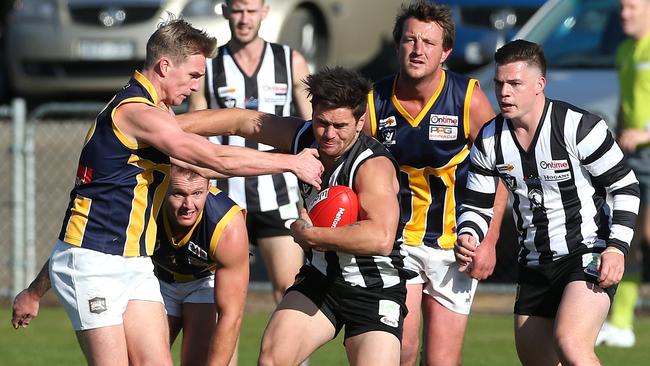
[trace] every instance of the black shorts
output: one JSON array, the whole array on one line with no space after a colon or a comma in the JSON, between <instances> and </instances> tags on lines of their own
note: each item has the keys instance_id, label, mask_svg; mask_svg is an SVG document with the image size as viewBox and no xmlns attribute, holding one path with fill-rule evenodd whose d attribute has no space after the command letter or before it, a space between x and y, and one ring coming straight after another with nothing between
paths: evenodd
<instances>
[{"instance_id":1,"label":"black shorts","mask_svg":"<svg viewBox=\"0 0 650 366\"><path fill-rule=\"evenodd\" d=\"M287 291L298 291L311 300L325 315L336 329L335 338L345 324L344 339L371 331L383 331L395 335L401 342L404 317L407 315L406 301L406 288L405 284L395 286L388 288L367 288L349 285L341 280L331 280L309 265L304 265L296 277L295 283Z\"/></svg>"},{"instance_id":2,"label":"black shorts","mask_svg":"<svg viewBox=\"0 0 650 366\"><path fill-rule=\"evenodd\" d=\"M514 313L520 315L528 315L549 318L555 318L564 290L568 283L575 281L584 281L598 285L598 277L593 274L588 274L589 270L583 263L583 255L602 252L604 248L586 248L547 264L532 266L520 265L516 299L514 307ZM610 306L613 299L617 286L615 285L604 290L610 298Z\"/></svg>"},{"instance_id":3,"label":"black shorts","mask_svg":"<svg viewBox=\"0 0 650 366\"><path fill-rule=\"evenodd\" d=\"M256 245L257 239L280 236L290 236L290 225L297 219L298 207L296 203L296 208L295 213L293 212L282 214L279 209L277 210L263 212L247 213L246 218L246 223L250 242Z\"/></svg>"}]
</instances>

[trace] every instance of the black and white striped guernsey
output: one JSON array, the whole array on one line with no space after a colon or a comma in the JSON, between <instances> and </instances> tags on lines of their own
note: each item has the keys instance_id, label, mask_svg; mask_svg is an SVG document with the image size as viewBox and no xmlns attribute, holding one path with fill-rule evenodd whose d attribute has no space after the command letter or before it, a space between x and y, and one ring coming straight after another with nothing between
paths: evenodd
<instances>
[{"instance_id":1,"label":"black and white striped guernsey","mask_svg":"<svg viewBox=\"0 0 650 366\"><path fill-rule=\"evenodd\" d=\"M330 279L344 281L350 285L368 288L387 288L400 284L404 284L409 272L404 270L403 257L400 251L400 239L401 227L395 232L395 240L391 254L387 256L366 256L354 255L339 251L308 251L305 255L307 264L313 267ZM393 157L383 145L371 137L361 134L358 139L346 153L338 160L333 168L323 173L322 189L336 185L354 186L355 175L364 162L382 156L389 158L395 167L397 175L399 168ZM296 154L306 147L317 148L311 122L306 122L298 132L292 145L292 152ZM306 203L310 203L319 192L311 186L300 181L299 184L301 193Z\"/></svg>"},{"instance_id":2,"label":"black and white striped guernsey","mask_svg":"<svg viewBox=\"0 0 650 366\"><path fill-rule=\"evenodd\" d=\"M466 198L461 209L458 232L471 234L480 240L484 237L490 221L497 176L504 183L513 199L513 211L520 244L519 260L521 264L534 265L548 263L583 248L613 246L627 254L639 208L639 186L634 173L625 162L623 154L603 120L599 117L564 102L546 99L544 112L528 150L522 149L515 137L512 122L499 115L483 127L471 151L471 161Z\"/></svg>"},{"instance_id":3,"label":"black and white striped guernsey","mask_svg":"<svg viewBox=\"0 0 650 366\"><path fill-rule=\"evenodd\" d=\"M232 55L227 45L221 46L216 57L206 61L206 97L209 108L230 108L234 107L250 109L283 116L290 116L293 90L291 55L291 50L288 46L266 42L262 57L257 69L250 78L241 69ZM298 202L297 179L291 172L282 174L265 175L254 177L236 177L219 181L215 184L249 212L264 212L274 210L286 204ZM238 136L216 136L209 139L213 142L226 145L243 146L263 151L272 150L271 146L256 143Z\"/></svg>"}]
</instances>

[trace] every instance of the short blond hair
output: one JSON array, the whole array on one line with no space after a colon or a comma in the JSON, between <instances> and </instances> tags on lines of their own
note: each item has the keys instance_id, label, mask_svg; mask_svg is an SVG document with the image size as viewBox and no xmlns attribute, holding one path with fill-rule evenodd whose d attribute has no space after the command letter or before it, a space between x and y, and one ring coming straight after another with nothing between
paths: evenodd
<instances>
[{"instance_id":1,"label":"short blond hair","mask_svg":"<svg viewBox=\"0 0 650 366\"><path fill-rule=\"evenodd\" d=\"M202 54L206 57L213 57L217 48L217 42L216 38L209 35L204 31L195 28L183 19L175 19L173 18L160 24L157 30L152 34L147 43L144 69L151 69L161 57L166 56L170 58L173 62L178 64L182 63L190 56L198 54Z\"/></svg>"}]
</instances>

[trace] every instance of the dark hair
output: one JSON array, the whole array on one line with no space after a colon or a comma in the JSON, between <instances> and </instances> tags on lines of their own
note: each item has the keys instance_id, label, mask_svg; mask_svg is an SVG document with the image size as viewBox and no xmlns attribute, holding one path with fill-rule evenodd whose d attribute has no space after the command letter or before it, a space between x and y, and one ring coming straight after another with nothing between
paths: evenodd
<instances>
[{"instance_id":1,"label":"dark hair","mask_svg":"<svg viewBox=\"0 0 650 366\"><path fill-rule=\"evenodd\" d=\"M152 34L147 43L146 48L145 69L151 69L161 57L165 56L170 57L173 62L178 64L184 62L190 55L201 54L207 57L213 56L216 50L216 38L210 36L205 32L192 27L189 23L182 19L176 19L170 14L170 19L160 24L157 30Z\"/></svg>"},{"instance_id":2,"label":"dark hair","mask_svg":"<svg viewBox=\"0 0 650 366\"><path fill-rule=\"evenodd\" d=\"M317 73L307 76L306 80L307 90L311 98L311 102L314 109L319 105L328 108L350 108L357 122L365 112L367 104L367 95L371 88L371 83L357 72L345 69L339 66L334 67L326 67Z\"/></svg>"},{"instance_id":3,"label":"dark hair","mask_svg":"<svg viewBox=\"0 0 650 366\"><path fill-rule=\"evenodd\" d=\"M501 65L521 61L525 61L530 66L534 66L540 69L543 76L546 74L546 62L542 46L532 42L520 39L518 39L507 43L496 51L494 58L496 64Z\"/></svg>"},{"instance_id":4,"label":"dark hair","mask_svg":"<svg viewBox=\"0 0 650 366\"><path fill-rule=\"evenodd\" d=\"M434 4L428 1L419 0L407 6L403 4L400 11L396 17L393 32L393 40L397 46L400 42L403 31L405 21L409 18L413 18L425 22L435 22L443 29L443 49L446 50L453 48L455 39L455 25L452 18L451 9L447 6Z\"/></svg>"}]
</instances>

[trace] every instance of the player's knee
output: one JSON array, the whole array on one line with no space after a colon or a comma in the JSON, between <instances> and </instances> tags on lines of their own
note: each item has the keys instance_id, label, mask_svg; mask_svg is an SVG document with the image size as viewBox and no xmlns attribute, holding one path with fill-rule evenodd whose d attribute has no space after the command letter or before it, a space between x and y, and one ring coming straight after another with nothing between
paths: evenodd
<instances>
[{"instance_id":1,"label":"player's knee","mask_svg":"<svg viewBox=\"0 0 650 366\"><path fill-rule=\"evenodd\" d=\"M555 348L562 365L573 365L596 364L594 361L598 359L595 353L593 343L572 335L557 335L555 338Z\"/></svg>"},{"instance_id":2,"label":"player's knee","mask_svg":"<svg viewBox=\"0 0 650 366\"><path fill-rule=\"evenodd\" d=\"M407 337L405 333L402 340L401 352L400 357L400 366L411 366L416 365L417 358L419 351L419 339L416 334L415 338L412 336L408 336Z\"/></svg>"},{"instance_id":3,"label":"player's knee","mask_svg":"<svg viewBox=\"0 0 650 366\"><path fill-rule=\"evenodd\" d=\"M283 364L279 358L280 356L277 351L277 348L271 338L272 337L264 336L261 343L261 347L259 356L258 361L258 366L268 366L281 365Z\"/></svg>"}]
</instances>

